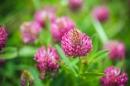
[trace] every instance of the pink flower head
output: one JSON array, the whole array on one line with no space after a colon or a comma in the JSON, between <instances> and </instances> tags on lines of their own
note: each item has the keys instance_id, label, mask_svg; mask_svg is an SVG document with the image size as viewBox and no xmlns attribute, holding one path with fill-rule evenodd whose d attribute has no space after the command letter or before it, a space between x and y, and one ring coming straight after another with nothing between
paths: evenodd
<instances>
[{"instance_id":1,"label":"pink flower head","mask_svg":"<svg viewBox=\"0 0 130 86\"><path fill-rule=\"evenodd\" d=\"M21 25L20 29L21 27L22 40L23 38L24 43L29 43L34 42L37 38L39 34L42 29L40 25L36 22L32 21L33 22L25 22Z\"/></svg>"},{"instance_id":2,"label":"pink flower head","mask_svg":"<svg viewBox=\"0 0 130 86\"><path fill-rule=\"evenodd\" d=\"M104 49L108 50L110 59L113 60L119 59L123 59L125 56L125 45L121 42L115 41L111 41L107 43L106 43L104 47Z\"/></svg>"},{"instance_id":3,"label":"pink flower head","mask_svg":"<svg viewBox=\"0 0 130 86\"><path fill-rule=\"evenodd\" d=\"M83 4L83 0L68 0L69 5L70 9L74 11L80 9L81 8Z\"/></svg>"},{"instance_id":4,"label":"pink flower head","mask_svg":"<svg viewBox=\"0 0 130 86\"><path fill-rule=\"evenodd\" d=\"M88 37L85 33L80 32L79 30L74 28L75 29L72 29L62 37L61 44L62 48L66 55L70 56L74 56L72 57L77 56L84 56L90 52L92 48L92 42L90 38L89 39L89 35Z\"/></svg>"},{"instance_id":5,"label":"pink flower head","mask_svg":"<svg viewBox=\"0 0 130 86\"><path fill-rule=\"evenodd\" d=\"M8 34L7 33L5 29L5 27L1 26L0 27L0 51L4 46L5 48L5 46L7 39Z\"/></svg>"},{"instance_id":6,"label":"pink flower head","mask_svg":"<svg viewBox=\"0 0 130 86\"><path fill-rule=\"evenodd\" d=\"M111 66L112 67L108 67L105 71L104 74L105 72L105 77L104 75L101 79L101 86L125 86L128 80L128 77L126 73L124 72L120 72L122 71L118 68Z\"/></svg>"},{"instance_id":7,"label":"pink flower head","mask_svg":"<svg viewBox=\"0 0 130 86\"><path fill-rule=\"evenodd\" d=\"M103 22L107 20L108 20L109 15L109 11L107 7L105 6L101 6L99 7L95 7L92 12L93 17L101 22Z\"/></svg>"},{"instance_id":8,"label":"pink flower head","mask_svg":"<svg viewBox=\"0 0 130 86\"><path fill-rule=\"evenodd\" d=\"M53 37L55 41L60 42L62 38L62 36L66 33L71 29L73 29L75 25L73 21L67 17L63 17L56 19L56 21L52 23L51 24L51 31L52 37Z\"/></svg>"},{"instance_id":9,"label":"pink flower head","mask_svg":"<svg viewBox=\"0 0 130 86\"><path fill-rule=\"evenodd\" d=\"M50 47L46 49L45 47L42 47L38 49L35 55L34 59L37 63L37 66L39 70L42 75L40 76L43 77L43 79L46 74L46 72L56 72L58 70L59 66L58 61L59 63L59 56L55 48L52 48Z\"/></svg>"},{"instance_id":10,"label":"pink flower head","mask_svg":"<svg viewBox=\"0 0 130 86\"><path fill-rule=\"evenodd\" d=\"M36 21L43 27L44 27L48 19L52 22L55 20L55 15L56 17L55 13L55 9L51 7L45 7L45 8L37 11L34 16L35 17L35 21Z\"/></svg>"}]
</instances>

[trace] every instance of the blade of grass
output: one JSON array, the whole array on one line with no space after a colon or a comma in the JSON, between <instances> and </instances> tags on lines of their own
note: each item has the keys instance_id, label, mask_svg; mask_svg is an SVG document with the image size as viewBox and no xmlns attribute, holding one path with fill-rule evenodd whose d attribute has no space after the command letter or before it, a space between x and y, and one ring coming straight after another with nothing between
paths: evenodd
<instances>
[{"instance_id":1,"label":"blade of grass","mask_svg":"<svg viewBox=\"0 0 130 86\"><path fill-rule=\"evenodd\" d=\"M101 41L102 41L103 44L107 42L108 40L108 38L102 26L98 20L94 19L93 20L93 24L95 28L95 29L97 32L99 36Z\"/></svg>"},{"instance_id":2,"label":"blade of grass","mask_svg":"<svg viewBox=\"0 0 130 86\"><path fill-rule=\"evenodd\" d=\"M101 73L91 72L85 72L85 73L80 75L85 76L103 76L104 74L105 73Z\"/></svg>"},{"instance_id":3,"label":"blade of grass","mask_svg":"<svg viewBox=\"0 0 130 86\"><path fill-rule=\"evenodd\" d=\"M74 74L76 77L77 75L77 73L75 69L74 64L71 64L70 60L65 56L61 48L59 47L61 46L56 45L56 48L61 58L68 67Z\"/></svg>"}]
</instances>

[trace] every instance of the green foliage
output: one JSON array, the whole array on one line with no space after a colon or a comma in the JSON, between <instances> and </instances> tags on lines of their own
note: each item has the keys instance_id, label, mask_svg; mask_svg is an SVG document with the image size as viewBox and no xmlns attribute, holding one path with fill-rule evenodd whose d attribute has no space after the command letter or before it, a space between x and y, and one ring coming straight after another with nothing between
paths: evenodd
<instances>
[{"instance_id":1,"label":"green foliage","mask_svg":"<svg viewBox=\"0 0 130 86\"><path fill-rule=\"evenodd\" d=\"M20 77L23 70L28 70L31 74L34 79L34 86L89 86L100 86L99 80L104 74L104 69L109 66L114 65L125 69L124 66L125 64L127 72L128 71L130 71L129 65L130 65L129 61L130 53L129 55L130 50L130 46L129 42L130 32L129 30L130 26L129 21L130 23L130 17L129 13L130 11L130 7L125 4L127 4L129 0L84 0L84 8L77 12L73 12L69 9L67 4L67 0L16 0L12 1L8 0L1 0L0 3L0 23L3 25L7 26L7 29L9 34L7 43L5 48L1 51L0 52L0 59L4 60L5 62L1 65L0 63L0 86L19 86L20 84ZM93 48L92 50L87 56L83 57L74 57L74 58L66 56L62 50L60 44L56 44L54 43L50 33L50 25L48 20L47 25L45 28L43 28L38 39L34 44L24 44L22 41L20 33L20 25L25 21L29 21L33 20L34 12L42 7L47 5L56 7L57 12L57 16L69 16L75 22L77 27L83 32L90 36L92 40L93 44ZM51 45L56 48L61 59L59 63L60 67L59 71L55 76L51 77L47 77L47 79L43 80L42 81L39 77L39 73L35 65L36 64L33 60L34 55L37 49L37 48L44 46L42 45L47 46ZM107 39L118 39L124 41L126 45L127 50L126 51L126 60L114 63L108 59L108 52L104 50L102 50L103 44L104 43L109 40ZM110 12L110 16L108 21L104 23L99 23L98 21L92 20L91 13L92 9L97 5L101 5L106 1L108 8L109 6ZM129 86L130 82L128 85Z\"/></svg>"},{"instance_id":2,"label":"green foliage","mask_svg":"<svg viewBox=\"0 0 130 86\"><path fill-rule=\"evenodd\" d=\"M5 48L4 49L0 55L0 59L11 59L16 58L18 53L17 52L17 48L9 47Z\"/></svg>"}]
</instances>

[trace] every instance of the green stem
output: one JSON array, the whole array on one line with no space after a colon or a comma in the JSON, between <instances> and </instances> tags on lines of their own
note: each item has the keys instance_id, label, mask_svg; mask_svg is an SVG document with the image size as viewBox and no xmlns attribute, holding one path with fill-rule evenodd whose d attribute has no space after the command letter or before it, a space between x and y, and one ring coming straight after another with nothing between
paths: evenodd
<instances>
[{"instance_id":1,"label":"green stem","mask_svg":"<svg viewBox=\"0 0 130 86\"><path fill-rule=\"evenodd\" d=\"M108 40L108 38L102 26L98 20L94 19L93 20L93 24L95 28L95 29L97 32L100 38L100 39L104 45Z\"/></svg>"},{"instance_id":2,"label":"green stem","mask_svg":"<svg viewBox=\"0 0 130 86\"><path fill-rule=\"evenodd\" d=\"M78 64L79 68L78 79L78 85L80 86L80 81L81 69L81 59L82 58L78 57L79 59L79 63Z\"/></svg>"},{"instance_id":3,"label":"green stem","mask_svg":"<svg viewBox=\"0 0 130 86\"><path fill-rule=\"evenodd\" d=\"M80 75L85 76L89 76L87 75L92 76L104 76L104 73L92 72L84 72L86 73Z\"/></svg>"},{"instance_id":4,"label":"green stem","mask_svg":"<svg viewBox=\"0 0 130 86\"><path fill-rule=\"evenodd\" d=\"M79 57L78 56L79 60L79 64L78 62L79 70L79 76L80 78L81 68L81 58Z\"/></svg>"}]
</instances>

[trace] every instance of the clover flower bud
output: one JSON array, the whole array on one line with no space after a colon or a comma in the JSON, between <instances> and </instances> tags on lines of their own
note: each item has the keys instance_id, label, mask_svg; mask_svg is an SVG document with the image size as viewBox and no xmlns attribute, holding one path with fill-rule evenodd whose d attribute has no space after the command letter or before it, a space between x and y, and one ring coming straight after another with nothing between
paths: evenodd
<instances>
[{"instance_id":1,"label":"clover flower bud","mask_svg":"<svg viewBox=\"0 0 130 86\"><path fill-rule=\"evenodd\" d=\"M41 76L39 76L43 78L41 79L44 79L46 75L46 73L51 72L52 73L57 71L59 67L59 63L58 65L59 60L59 56L55 48L49 47L47 49L43 46L44 47L39 48L36 53L34 59L37 63L37 67L40 72Z\"/></svg>"},{"instance_id":2,"label":"clover flower bud","mask_svg":"<svg viewBox=\"0 0 130 86\"><path fill-rule=\"evenodd\" d=\"M125 86L127 84L128 78L127 74L124 72L123 72L118 68L111 66L112 67L108 67L104 72L105 76L104 75L101 79L101 86Z\"/></svg>"},{"instance_id":3,"label":"clover flower bud","mask_svg":"<svg viewBox=\"0 0 130 86\"><path fill-rule=\"evenodd\" d=\"M101 22L104 22L108 20L109 15L109 11L107 7L105 6L101 6L99 7L95 7L92 12L93 17Z\"/></svg>"},{"instance_id":4,"label":"clover flower bud","mask_svg":"<svg viewBox=\"0 0 130 86\"><path fill-rule=\"evenodd\" d=\"M55 18L56 14L54 13L56 13L54 8L50 7L44 7L46 8L36 11L36 12L34 16L34 20L39 23L42 27L45 27L47 20L49 19L51 22L55 20L56 16Z\"/></svg>"},{"instance_id":5,"label":"clover flower bud","mask_svg":"<svg viewBox=\"0 0 130 86\"><path fill-rule=\"evenodd\" d=\"M79 10L82 6L83 4L83 0L68 0L69 6L71 10L75 11Z\"/></svg>"},{"instance_id":6,"label":"clover flower bud","mask_svg":"<svg viewBox=\"0 0 130 86\"><path fill-rule=\"evenodd\" d=\"M0 50L5 47L5 46L7 39L8 34L7 33L5 29L5 27L1 26L0 27Z\"/></svg>"},{"instance_id":7,"label":"clover flower bud","mask_svg":"<svg viewBox=\"0 0 130 86\"><path fill-rule=\"evenodd\" d=\"M109 42L104 45L104 49L108 50L110 59L113 60L117 60L124 59L125 55L125 45L121 42L115 41L111 41Z\"/></svg>"},{"instance_id":8,"label":"clover flower bud","mask_svg":"<svg viewBox=\"0 0 130 86\"><path fill-rule=\"evenodd\" d=\"M63 35L69 31L69 30L74 28L75 24L74 23L70 18L66 17L63 17L56 19L56 21L52 23L51 24L51 32L52 36L56 42L60 42L61 40Z\"/></svg>"},{"instance_id":9,"label":"clover flower bud","mask_svg":"<svg viewBox=\"0 0 130 86\"><path fill-rule=\"evenodd\" d=\"M41 27L37 22L33 21L31 22L25 22L21 25L20 30L21 28L21 32L22 38L24 43L31 43L35 41L38 37L40 32L41 32L42 28Z\"/></svg>"},{"instance_id":10,"label":"clover flower bud","mask_svg":"<svg viewBox=\"0 0 130 86\"><path fill-rule=\"evenodd\" d=\"M89 36L88 36L84 33L80 32L79 30L74 28L75 29L72 29L62 37L61 45L63 50L64 51L66 55L75 57L78 56L85 56L86 55L91 51L92 47L92 41Z\"/></svg>"}]
</instances>

